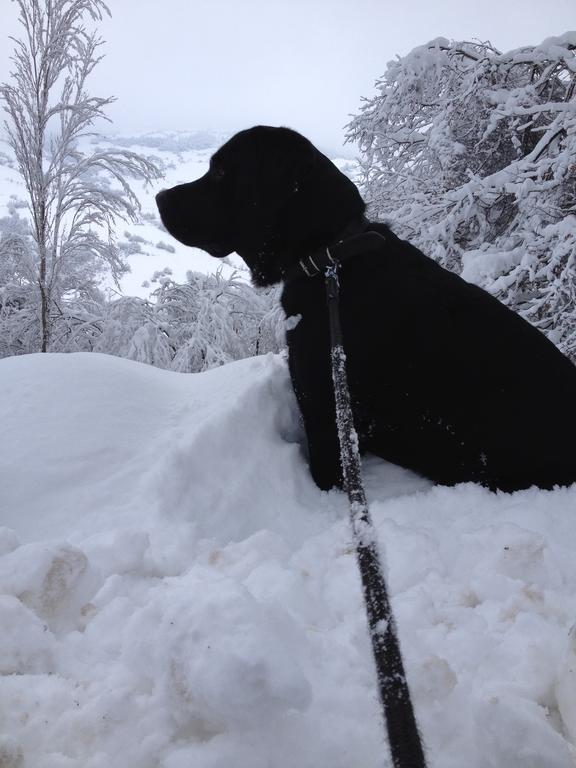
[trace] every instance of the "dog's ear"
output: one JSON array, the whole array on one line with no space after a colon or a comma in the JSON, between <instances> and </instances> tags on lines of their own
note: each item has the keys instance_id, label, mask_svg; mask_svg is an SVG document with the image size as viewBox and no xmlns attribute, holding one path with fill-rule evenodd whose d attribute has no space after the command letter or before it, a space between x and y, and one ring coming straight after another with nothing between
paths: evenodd
<instances>
[{"instance_id":1,"label":"dog's ear","mask_svg":"<svg viewBox=\"0 0 576 768\"><path fill-rule=\"evenodd\" d=\"M247 190L252 187L253 194L262 203L275 207L300 189L305 180L313 170L317 162L318 150L303 136L288 128L265 126L256 126L237 135L233 140L237 146L236 156L241 156L245 162L245 171L241 176Z\"/></svg>"},{"instance_id":2,"label":"dog's ear","mask_svg":"<svg viewBox=\"0 0 576 768\"><path fill-rule=\"evenodd\" d=\"M364 211L364 204L354 183L346 176L304 136L288 128L264 126L256 126L233 137L223 149L231 155L237 166L241 163L242 172L237 173L235 190L239 223L250 222L250 229L264 234L266 242L274 240L285 247L325 240L341 229L343 225Z\"/></svg>"},{"instance_id":3,"label":"dog's ear","mask_svg":"<svg viewBox=\"0 0 576 768\"><path fill-rule=\"evenodd\" d=\"M282 227L283 239L293 238L313 244L328 241L338 233L346 224L364 213L365 205L355 184L327 157L313 147L313 154L302 158L293 165L293 180L279 213L278 226Z\"/></svg>"},{"instance_id":4,"label":"dog's ear","mask_svg":"<svg viewBox=\"0 0 576 768\"><path fill-rule=\"evenodd\" d=\"M277 146L263 148L258 160L258 169L255 177L259 179L259 188L263 199L276 206L282 206L284 202L302 189L314 171L317 161L317 152L312 145L308 146L300 144L293 146L287 142L278 142Z\"/></svg>"},{"instance_id":5,"label":"dog's ear","mask_svg":"<svg viewBox=\"0 0 576 768\"><path fill-rule=\"evenodd\" d=\"M280 162L282 169L282 176L287 180L290 191L295 192L299 191L306 182L310 179L318 165L320 154L313 145L309 144L309 146L304 145L290 151L285 152Z\"/></svg>"}]
</instances>

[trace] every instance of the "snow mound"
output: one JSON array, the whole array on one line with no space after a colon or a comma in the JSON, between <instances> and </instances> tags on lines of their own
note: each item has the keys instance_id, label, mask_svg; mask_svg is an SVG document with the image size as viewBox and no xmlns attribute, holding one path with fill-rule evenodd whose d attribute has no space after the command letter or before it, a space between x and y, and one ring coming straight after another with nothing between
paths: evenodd
<instances>
[{"instance_id":1,"label":"snow mound","mask_svg":"<svg viewBox=\"0 0 576 768\"><path fill-rule=\"evenodd\" d=\"M298 416L283 357L271 356L242 361L202 374L178 374L103 355L31 355L0 361L0 642L0 767L5 768L289 768L374 768L387 765L358 578L342 494L319 492L310 479L303 453ZM439 489L405 471L368 456L364 468L372 512L387 555L390 584L415 706L433 768L568 768L576 764L576 658L573 626L576 621L576 488L494 495L473 485Z\"/></svg>"}]
</instances>

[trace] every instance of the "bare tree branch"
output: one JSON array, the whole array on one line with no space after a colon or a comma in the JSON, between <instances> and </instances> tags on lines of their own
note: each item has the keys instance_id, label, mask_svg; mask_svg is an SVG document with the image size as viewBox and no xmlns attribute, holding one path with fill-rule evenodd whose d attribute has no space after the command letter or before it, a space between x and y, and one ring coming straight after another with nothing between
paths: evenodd
<instances>
[{"instance_id":1,"label":"bare tree branch","mask_svg":"<svg viewBox=\"0 0 576 768\"><path fill-rule=\"evenodd\" d=\"M79 148L79 141L89 136L98 120L107 119L105 111L114 99L89 96L86 81L102 58L98 51L103 43L94 31L87 31L86 21L93 26L111 13L103 0L16 0L22 31L22 38L14 38L12 82L0 85L0 96L7 114L5 126L27 193L30 215L30 233L34 248L36 269L33 280L37 286L41 327L41 351L47 351L50 344L51 310L64 286L85 282L88 274L108 268L117 280L127 267L115 243L114 232L116 219L135 220L140 204L126 177L150 180L160 177L159 169L149 160L127 150L104 150L85 155Z\"/></svg>"}]
</instances>

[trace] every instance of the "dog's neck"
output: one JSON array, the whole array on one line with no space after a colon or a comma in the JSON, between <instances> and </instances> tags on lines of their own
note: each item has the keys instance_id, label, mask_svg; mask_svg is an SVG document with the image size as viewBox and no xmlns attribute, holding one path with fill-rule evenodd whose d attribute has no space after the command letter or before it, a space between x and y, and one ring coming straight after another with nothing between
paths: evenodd
<instances>
[{"instance_id":1,"label":"dog's neck","mask_svg":"<svg viewBox=\"0 0 576 768\"><path fill-rule=\"evenodd\" d=\"M312 278L325 272L330 267L338 268L342 263L357 254L377 249L382 247L383 236L375 232L368 232L370 223L363 214L351 222L325 245L308 251L305 255L283 272L282 279L286 285L296 280L304 278Z\"/></svg>"},{"instance_id":2,"label":"dog's neck","mask_svg":"<svg viewBox=\"0 0 576 768\"><path fill-rule=\"evenodd\" d=\"M278 239L272 232L267 236L263 237L261 244L237 248L237 252L246 263L250 269L253 281L257 286L264 287L283 281L291 280L301 264L311 257L322 252L366 231L369 226L369 222L364 215L360 214L346 224L346 226L332 235L312 237L308 243L284 242L282 238ZM303 277L306 272L300 272Z\"/></svg>"},{"instance_id":3,"label":"dog's neck","mask_svg":"<svg viewBox=\"0 0 576 768\"><path fill-rule=\"evenodd\" d=\"M326 243L323 247L331 247L349 238L364 232L365 232L371 224L364 214L362 214L354 219L346 225L330 243Z\"/></svg>"}]
</instances>

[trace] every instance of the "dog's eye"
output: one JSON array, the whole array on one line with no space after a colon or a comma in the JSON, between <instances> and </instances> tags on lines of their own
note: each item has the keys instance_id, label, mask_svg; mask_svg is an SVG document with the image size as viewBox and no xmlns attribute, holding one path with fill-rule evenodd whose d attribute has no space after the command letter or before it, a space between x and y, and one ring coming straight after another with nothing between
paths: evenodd
<instances>
[{"instance_id":1,"label":"dog's eye","mask_svg":"<svg viewBox=\"0 0 576 768\"><path fill-rule=\"evenodd\" d=\"M211 172L212 176L218 179L219 179L223 178L226 174L224 168L220 166L216 166L211 168Z\"/></svg>"}]
</instances>

